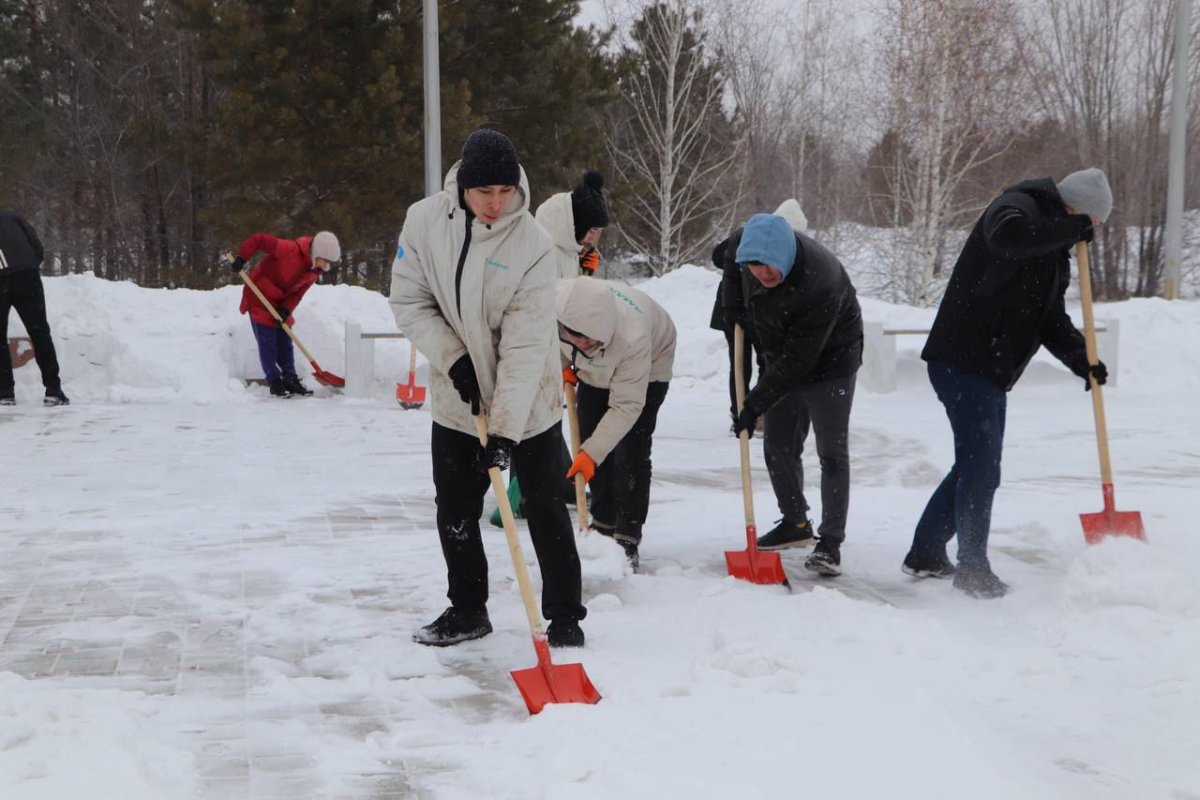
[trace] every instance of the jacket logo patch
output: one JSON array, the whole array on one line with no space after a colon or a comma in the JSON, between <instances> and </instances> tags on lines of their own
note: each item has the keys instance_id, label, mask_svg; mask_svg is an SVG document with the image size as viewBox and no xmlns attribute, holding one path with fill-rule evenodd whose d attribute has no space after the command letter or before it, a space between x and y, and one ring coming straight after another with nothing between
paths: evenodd
<instances>
[{"instance_id":1,"label":"jacket logo patch","mask_svg":"<svg viewBox=\"0 0 1200 800\"><path fill-rule=\"evenodd\" d=\"M395 259L398 261L402 259L405 254L405 250L402 244L398 244Z\"/></svg>"},{"instance_id":2,"label":"jacket logo patch","mask_svg":"<svg viewBox=\"0 0 1200 800\"><path fill-rule=\"evenodd\" d=\"M485 265L496 269L503 270L508 270L509 266L493 259L489 257L485 259Z\"/></svg>"},{"instance_id":3,"label":"jacket logo patch","mask_svg":"<svg viewBox=\"0 0 1200 800\"><path fill-rule=\"evenodd\" d=\"M642 310L633 299L616 288L611 286L608 288L613 295L624 302L638 313L643 314Z\"/></svg>"}]
</instances>

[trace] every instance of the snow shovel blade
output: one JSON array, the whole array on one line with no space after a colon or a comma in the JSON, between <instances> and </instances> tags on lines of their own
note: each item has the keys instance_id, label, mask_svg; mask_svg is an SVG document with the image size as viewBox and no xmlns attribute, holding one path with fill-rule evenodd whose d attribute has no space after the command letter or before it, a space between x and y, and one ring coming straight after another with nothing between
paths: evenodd
<instances>
[{"instance_id":1,"label":"snow shovel blade","mask_svg":"<svg viewBox=\"0 0 1200 800\"><path fill-rule=\"evenodd\" d=\"M538 666L512 671L511 675L519 690L531 714L537 714L549 703L576 703L595 704L602 698L583 669L582 664L576 663L557 665L551 663L548 643L543 634L534 636L533 642L538 656Z\"/></svg>"},{"instance_id":2,"label":"snow shovel blade","mask_svg":"<svg viewBox=\"0 0 1200 800\"><path fill-rule=\"evenodd\" d=\"M1144 525L1139 511L1117 511L1114 507L1114 493L1111 485L1102 486L1104 497L1104 509L1100 512L1080 514L1086 542L1094 545L1107 536L1126 536L1145 541Z\"/></svg>"},{"instance_id":3,"label":"snow shovel blade","mask_svg":"<svg viewBox=\"0 0 1200 800\"><path fill-rule=\"evenodd\" d=\"M788 585L788 579L779 554L775 552L747 551L726 551L725 556L729 575L736 578L758 584L781 584Z\"/></svg>"},{"instance_id":4,"label":"snow shovel blade","mask_svg":"<svg viewBox=\"0 0 1200 800\"><path fill-rule=\"evenodd\" d=\"M419 408L423 405L426 395L426 387L415 385L415 376L410 375L408 384L397 383L396 390L396 399L403 408L408 409L414 409Z\"/></svg>"},{"instance_id":5,"label":"snow shovel blade","mask_svg":"<svg viewBox=\"0 0 1200 800\"><path fill-rule=\"evenodd\" d=\"M346 385L344 379L332 373L323 370L313 362L314 376L315 380L323 385L335 388L342 388Z\"/></svg>"}]
</instances>

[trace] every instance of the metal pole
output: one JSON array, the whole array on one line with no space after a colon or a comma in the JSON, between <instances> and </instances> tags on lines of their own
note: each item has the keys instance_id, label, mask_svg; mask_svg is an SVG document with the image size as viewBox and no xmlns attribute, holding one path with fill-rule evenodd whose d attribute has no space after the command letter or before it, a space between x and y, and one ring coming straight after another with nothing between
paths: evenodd
<instances>
[{"instance_id":1,"label":"metal pole","mask_svg":"<svg viewBox=\"0 0 1200 800\"><path fill-rule=\"evenodd\" d=\"M1185 145L1187 117L1191 0L1176 0L1176 20L1170 124L1166 229L1165 233L1166 269L1165 295L1168 300L1178 300L1181 280L1182 236L1185 172Z\"/></svg>"},{"instance_id":2,"label":"metal pole","mask_svg":"<svg viewBox=\"0 0 1200 800\"><path fill-rule=\"evenodd\" d=\"M441 190L442 181L440 86L438 31L438 0L424 0L423 7L424 100L425 168L425 188L427 197Z\"/></svg>"}]
</instances>

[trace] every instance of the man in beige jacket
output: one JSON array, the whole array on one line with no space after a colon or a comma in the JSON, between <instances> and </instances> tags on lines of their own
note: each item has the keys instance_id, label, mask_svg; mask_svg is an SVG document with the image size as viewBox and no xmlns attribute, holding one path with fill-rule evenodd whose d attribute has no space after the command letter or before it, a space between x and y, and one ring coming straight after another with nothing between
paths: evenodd
<instances>
[{"instance_id":1,"label":"man in beige jacket","mask_svg":"<svg viewBox=\"0 0 1200 800\"><path fill-rule=\"evenodd\" d=\"M590 169L584 174L582 182L571 191L554 194L537 208L535 218L553 239L560 278L570 278L582 275L593 275L599 263L599 253L596 248L603 228L607 227L610 221L607 203L603 193L603 175Z\"/></svg>"},{"instance_id":2,"label":"man in beige jacket","mask_svg":"<svg viewBox=\"0 0 1200 800\"><path fill-rule=\"evenodd\" d=\"M582 444L567 475L582 474L591 485L593 528L621 543L634 569L639 561L638 551L649 502L652 438L659 408L665 399L672 373L677 329L665 310L640 290L595 278L582 277L559 281L555 303L560 335L564 380L576 383Z\"/></svg>"},{"instance_id":3,"label":"man in beige jacket","mask_svg":"<svg viewBox=\"0 0 1200 800\"><path fill-rule=\"evenodd\" d=\"M524 489L526 516L542 575L542 612L549 621L547 636L551 646L582 646L585 638L578 623L587 613L581 602L581 575L571 522L560 494L561 407L560 367L552 320L556 271L552 242L528 212L529 188L512 143L498 131L478 130L467 138L460 161L449 171L442 191L409 207L393 264L390 301L398 326L429 360L433 420L431 444L438 527L448 573L450 608L413 636L421 644L444 646L487 635L492 629L486 610L488 595L487 563L478 529L490 467L512 468ZM485 449L479 446L472 414L486 412L490 434Z\"/></svg>"}]
</instances>

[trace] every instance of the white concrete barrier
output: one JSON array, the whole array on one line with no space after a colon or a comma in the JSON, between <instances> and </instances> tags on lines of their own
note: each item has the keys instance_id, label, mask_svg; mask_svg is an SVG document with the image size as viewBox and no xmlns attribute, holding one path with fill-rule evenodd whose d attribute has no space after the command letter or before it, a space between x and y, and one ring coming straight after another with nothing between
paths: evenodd
<instances>
[{"instance_id":1,"label":"white concrete barrier","mask_svg":"<svg viewBox=\"0 0 1200 800\"><path fill-rule=\"evenodd\" d=\"M370 396L375 379L375 339L407 339L405 335L399 331L391 332L363 332L360 323L347 322L345 328L345 396L365 398Z\"/></svg>"}]
</instances>

